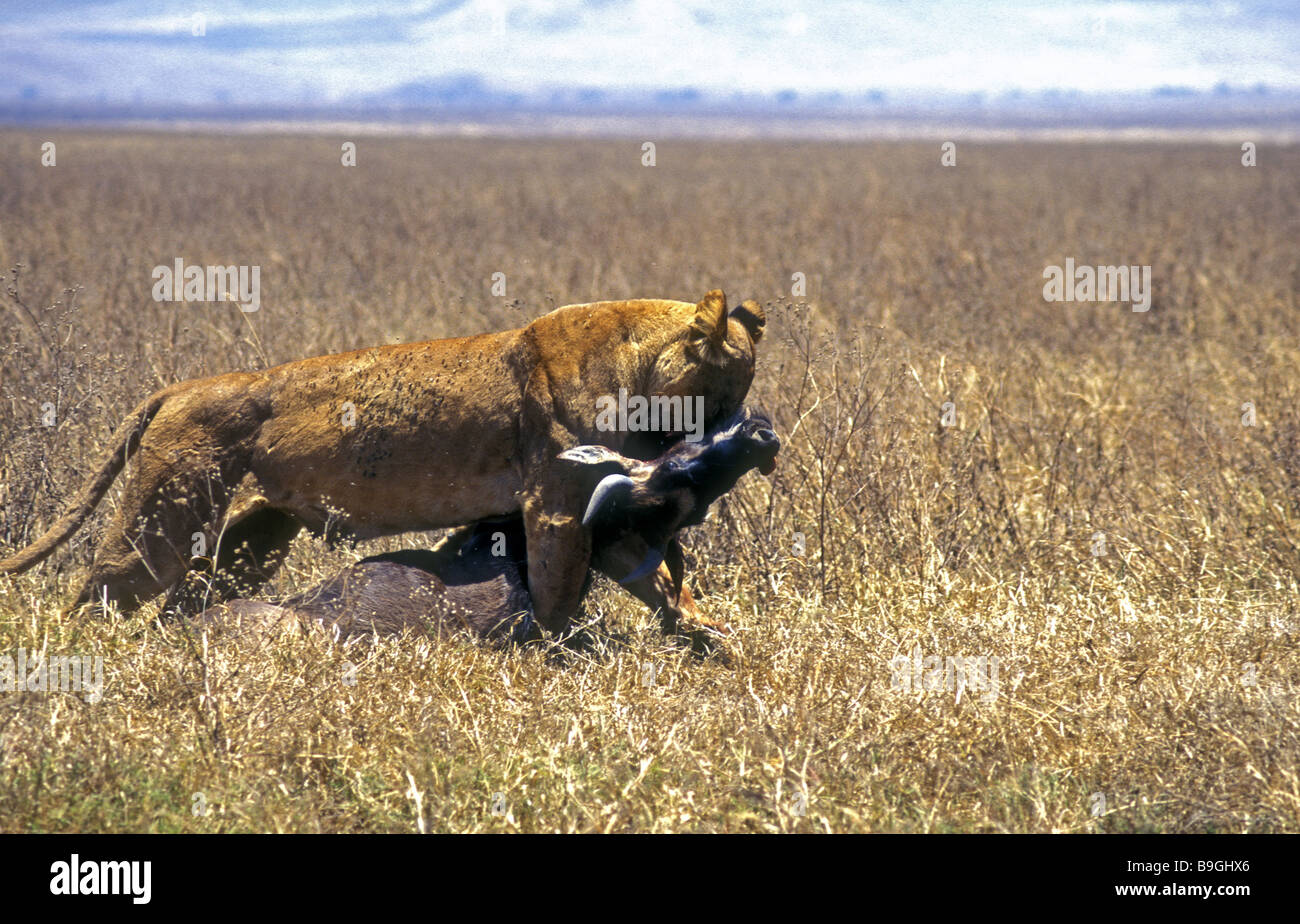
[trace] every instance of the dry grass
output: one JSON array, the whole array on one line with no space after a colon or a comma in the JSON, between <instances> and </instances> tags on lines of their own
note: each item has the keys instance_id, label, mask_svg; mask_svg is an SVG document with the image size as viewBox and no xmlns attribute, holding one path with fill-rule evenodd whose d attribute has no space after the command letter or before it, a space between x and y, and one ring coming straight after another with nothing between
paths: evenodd
<instances>
[{"instance_id":1,"label":"dry grass","mask_svg":"<svg viewBox=\"0 0 1300 924\"><path fill-rule=\"evenodd\" d=\"M39 166L41 135L0 133L0 262L25 267L0 334L0 550L21 546L49 522L94 463L115 423L146 393L175 380L360 346L510 327L561 303L639 295L693 298L715 284L766 303L770 330L751 400L772 412L787 446L773 481L752 475L688 538L690 573L708 611L735 625L735 667L695 661L658 637L644 608L605 583L588 603L599 644L587 654L489 650L466 639L436 645L411 637L343 650L318 637L280 639L254 652L151 623L152 610L113 624L59 616L93 548L93 528L35 573L0 580L0 649L103 656L107 688L98 705L74 694L0 694L0 829L7 831L1300 831L1297 572L1300 523L1299 150L1262 150L1260 168L1241 168L1234 148L959 145L959 167L940 168L938 145L659 144L657 168L641 167L639 142L364 141L356 169L339 166L339 140L56 134L58 167ZM180 256L188 262L261 265L263 310L152 302L150 269ZM1044 303L1042 269L1064 261L1152 265L1154 307ZM998 693L895 690L890 659L918 648L923 656L999 658ZM300 589L377 545L336 553L301 540L276 589ZM809 274L808 302L788 296L792 272ZM492 273L507 273L507 299L488 294ZM56 426L39 425L44 403L56 405ZM951 400L957 425L939 423Z\"/></svg>"}]
</instances>

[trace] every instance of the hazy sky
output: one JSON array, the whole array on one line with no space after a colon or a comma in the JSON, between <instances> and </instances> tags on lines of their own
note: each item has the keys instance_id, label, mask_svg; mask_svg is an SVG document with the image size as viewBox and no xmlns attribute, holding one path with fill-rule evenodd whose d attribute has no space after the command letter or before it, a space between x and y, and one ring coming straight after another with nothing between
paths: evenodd
<instances>
[{"instance_id":1,"label":"hazy sky","mask_svg":"<svg viewBox=\"0 0 1300 924\"><path fill-rule=\"evenodd\" d=\"M346 0L231 2L132 0L22 0L0 6L0 98L73 99L162 102L332 102L456 74L473 73L504 89L527 91L563 86L634 89L698 88L706 92L939 91L1000 93L1015 89L1148 90L1167 85L1209 89L1220 83L1300 90L1300 2L969 2L801 2L797 0L706 3L689 0L405 0L383 3ZM194 13L203 15L206 35L193 36Z\"/></svg>"}]
</instances>

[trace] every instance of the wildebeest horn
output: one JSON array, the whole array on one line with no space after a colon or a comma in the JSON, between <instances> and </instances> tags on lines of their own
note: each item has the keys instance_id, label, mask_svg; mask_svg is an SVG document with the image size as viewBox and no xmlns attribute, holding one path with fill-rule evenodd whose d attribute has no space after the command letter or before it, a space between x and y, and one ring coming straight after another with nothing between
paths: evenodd
<instances>
[{"instance_id":1,"label":"wildebeest horn","mask_svg":"<svg viewBox=\"0 0 1300 924\"><path fill-rule=\"evenodd\" d=\"M566 461L589 466L596 466L604 464L614 464L626 468L629 462L625 457L604 446L592 445L580 445L560 453L557 458Z\"/></svg>"},{"instance_id":2,"label":"wildebeest horn","mask_svg":"<svg viewBox=\"0 0 1300 924\"><path fill-rule=\"evenodd\" d=\"M655 572L664 561L665 551L652 546L647 552L645 557L636 569L618 582L625 585L643 578Z\"/></svg>"},{"instance_id":3,"label":"wildebeest horn","mask_svg":"<svg viewBox=\"0 0 1300 924\"><path fill-rule=\"evenodd\" d=\"M626 475L618 474L610 474L603 478L598 484L592 494L582 520L584 526L590 526L596 518L605 508L619 496L627 494L634 485L633 480Z\"/></svg>"}]
</instances>

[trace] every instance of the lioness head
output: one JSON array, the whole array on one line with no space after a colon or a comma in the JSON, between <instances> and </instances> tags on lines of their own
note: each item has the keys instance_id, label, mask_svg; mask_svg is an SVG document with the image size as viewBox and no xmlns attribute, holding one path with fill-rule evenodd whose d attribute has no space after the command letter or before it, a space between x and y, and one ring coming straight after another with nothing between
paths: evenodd
<instances>
[{"instance_id":1,"label":"lioness head","mask_svg":"<svg viewBox=\"0 0 1300 924\"><path fill-rule=\"evenodd\" d=\"M712 430L741 407L751 385L755 370L756 346L763 334L766 319L762 306L749 299L729 313L724 291L716 289L709 292L695 307L694 315L683 335L668 345L659 353L644 387L646 395L680 396L684 400L703 398L704 417L702 428ZM631 445L627 448L643 458L655 454L686 434L680 433L661 433L657 444Z\"/></svg>"},{"instance_id":2,"label":"lioness head","mask_svg":"<svg viewBox=\"0 0 1300 924\"><path fill-rule=\"evenodd\" d=\"M744 401L754 375L756 346L763 334L765 319L763 309L751 299L728 314L725 294L720 290L711 290L696 306L695 314L685 337L659 354L647 388L649 394L693 396L703 395L705 399L706 428L712 428L736 411Z\"/></svg>"}]
</instances>

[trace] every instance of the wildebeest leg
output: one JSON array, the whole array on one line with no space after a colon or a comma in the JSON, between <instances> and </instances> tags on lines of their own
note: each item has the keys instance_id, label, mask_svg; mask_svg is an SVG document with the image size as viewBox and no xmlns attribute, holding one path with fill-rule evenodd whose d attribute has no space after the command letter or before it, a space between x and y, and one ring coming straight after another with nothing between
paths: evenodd
<instances>
[{"instance_id":1,"label":"wildebeest leg","mask_svg":"<svg viewBox=\"0 0 1300 924\"><path fill-rule=\"evenodd\" d=\"M468 539L476 529L476 524L457 527L437 541L430 550L440 557L454 557L459 549Z\"/></svg>"},{"instance_id":2,"label":"wildebeest leg","mask_svg":"<svg viewBox=\"0 0 1300 924\"><path fill-rule=\"evenodd\" d=\"M670 542L667 548L664 562L660 570L667 570L673 591L676 595L678 615L689 627L700 627L724 633L731 631L726 625L705 617L698 607L689 588L684 583L684 555L680 544L675 537ZM665 634L670 631L670 627L664 626ZM672 626L671 631L676 632L678 627Z\"/></svg>"},{"instance_id":3,"label":"wildebeest leg","mask_svg":"<svg viewBox=\"0 0 1300 924\"><path fill-rule=\"evenodd\" d=\"M714 632L725 634L728 630L725 625L714 622L701 614L689 589L684 584L684 561L680 543L674 538L668 544L663 562L656 571L644 578L622 585L627 590L658 613L664 635L681 635L689 638L699 647L708 647L703 633ZM594 567L617 580L632 571L644 558L648 547L640 537L630 534L612 546L596 550L593 559Z\"/></svg>"},{"instance_id":4,"label":"wildebeest leg","mask_svg":"<svg viewBox=\"0 0 1300 924\"><path fill-rule=\"evenodd\" d=\"M289 634L301 632L307 627L300 612L286 606L251 600L234 600L205 610L189 618L188 625L195 631L214 630L235 641L240 647L249 652L264 648L280 638Z\"/></svg>"},{"instance_id":5,"label":"wildebeest leg","mask_svg":"<svg viewBox=\"0 0 1300 924\"><path fill-rule=\"evenodd\" d=\"M287 556L291 542L302 528L301 522L293 516L271 508L263 508L245 516L225 530L219 538L214 568L203 573L192 571L174 586L169 594L164 610L171 613L196 613L209 606L240 596L249 596L269 581Z\"/></svg>"}]
</instances>

